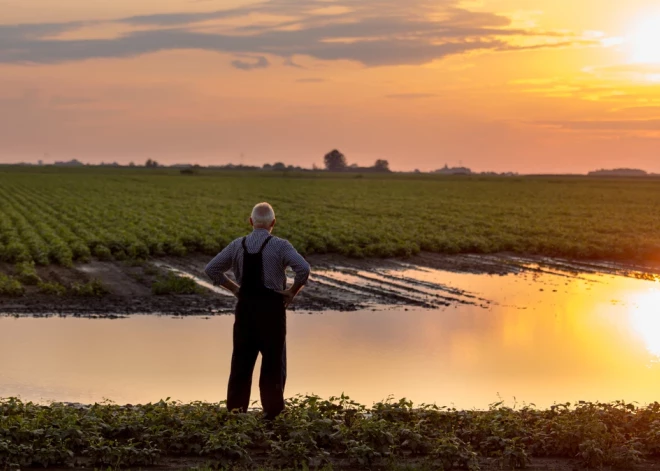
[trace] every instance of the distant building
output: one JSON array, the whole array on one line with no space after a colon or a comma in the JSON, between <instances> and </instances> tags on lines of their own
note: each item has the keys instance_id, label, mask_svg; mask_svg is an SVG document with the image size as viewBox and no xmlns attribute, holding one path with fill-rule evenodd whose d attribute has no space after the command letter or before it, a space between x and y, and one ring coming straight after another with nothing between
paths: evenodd
<instances>
[{"instance_id":1,"label":"distant building","mask_svg":"<svg viewBox=\"0 0 660 471\"><path fill-rule=\"evenodd\" d=\"M650 175L645 171L640 169L631 169L622 168L618 169L604 169L593 171L588 173L589 176L628 176L635 177L646 176Z\"/></svg>"},{"instance_id":2,"label":"distant building","mask_svg":"<svg viewBox=\"0 0 660 471\"><path fill-rule=\"evenodd\" d=\"M471 175L472 173L471 169L464 167L450 167L446 164L442 169L437 169L434 173L445 175Z\"/></svg>"}]
</instances>

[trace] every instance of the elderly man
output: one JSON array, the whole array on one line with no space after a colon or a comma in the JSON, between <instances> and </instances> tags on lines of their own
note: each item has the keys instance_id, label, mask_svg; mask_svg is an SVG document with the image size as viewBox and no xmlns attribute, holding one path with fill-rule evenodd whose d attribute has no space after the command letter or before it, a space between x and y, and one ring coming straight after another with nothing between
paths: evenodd
<instances>
[{"instance_id":1,"label":"elderly man","mask_svg":"<svg viewBox=\"0 0 660 471\"><path fill-rule=\"evenodd\" d=\"M271 235L276 222L273 208L267 203L260 203L253 208L250 221L254 231L248 236L234 240L206 266L205 271L215 284L223 286L237 297L233 335L233 351L227 398L227 406L229 410L247 411L249 405L253 370L259 351L263 355L259 386L265 418L272 419L284 410L284 389L286 378L286 309L306 283L310 272L310 266L289 242ZM294 285L287 289L286 267L291 267L295 273ZM238 284L230 280L224 273L232 269Z\"/></svg>"}]
</instances>

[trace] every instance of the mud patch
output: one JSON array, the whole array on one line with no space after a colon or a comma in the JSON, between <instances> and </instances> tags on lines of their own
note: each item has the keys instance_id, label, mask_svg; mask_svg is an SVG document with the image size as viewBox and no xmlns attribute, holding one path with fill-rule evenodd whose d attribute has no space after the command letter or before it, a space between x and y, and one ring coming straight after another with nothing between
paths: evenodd
<instances>
[{"instance_id":1,"label":"mud patch","mask_svg":"<svg viewBox=\"0 0 660 471\"><path fill-rule=\"evenodd\" d=\"M404 306L441 309L454 305L469 305L487 309L495 302L480 292L480 284L489 277L518 276L533 284L537 277L547 277L539 289L559 290L565 280L582 279L590 283L597 283L595 275L608 275L660 281L660 266L616 263L608 261L575 261L542 257L524 257L507 254L487 255L445 255L424 253L409 259L357 260L334 256L315 256L309 258L313 271L309 284L297 299L291 310L316 312L325 310L350 311L365 309L384 309L394 306ZM84 298L48 296L40 293L36 287L27 287L26 295L19 298L0 298L0 313L8 314L89 316L94 315L156 314L177 315L212 315L232 312L236 300L221 288L213 286L202 271L210 258L199 254L185 257L167 257L142 264L95 261L70 268L56 266L38 267L41 279L69 286L98 278L109 291L109 295L99 298ZM151 292L151 284L168 270L193 279L205 290L204 294L155 296ZM12 275L13 267L0 264L0 271ZM470 275L475 276L457 285L454 280Z\"/></svg>"}]
</instances>

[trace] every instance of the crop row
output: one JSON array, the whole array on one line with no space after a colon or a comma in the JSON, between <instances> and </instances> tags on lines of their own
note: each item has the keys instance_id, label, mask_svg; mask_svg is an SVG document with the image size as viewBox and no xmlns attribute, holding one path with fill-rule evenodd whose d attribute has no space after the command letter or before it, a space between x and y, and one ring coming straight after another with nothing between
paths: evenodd
<instances>
[{"instance_id":1,"label":"crop row","mask_svg":"<svg viewBox=\"0 0 660 471\"><path fill-rule=\"evenodd\" d=\"M100 259L133 259L198 252L212 255L249 230L247 220L252 205L265 199L273 204L279 219L275 234L288 239L304 254L337 253L355 257L407 256L423 251L442 253L489 253L502 251L553 256L642 260L660 257L660 181L608 181L581 179L484 179L318 178L277 178L251 175L227 174L187 177L178 175L129 171L91 172L36 173L32 171L0 172L0 261L12 263L32 261L43 266L54 262L65 266L94 257Z\"/></svg>"},{"instance_id":2,"label":"crop row","mask_svg":"<svg viewBox=\"0 0 660 471\"><path fill-rule=\"evenodd\" d=\"M317 467L337 464L341 467L379 468L387 464L418 463L429 469L463 469L478 470L480 461L488 457L507 469L524 468L533 457L569 458L591 468L609 465L630 469L644 459L660 457L660 403L643 407L622 403L580 403L573 407L568 404L556 405L547 410L527 408L516 410L496 404L487 411L462 411L431 406L414 407L407 400L382 402L368 409L343 396L325 401L315 396L298 397L289 401L287 411L272 423L261 421L259 413L229 414L223 404L161 402L142 406L119 406L105 403L88 406L55 404L44 406L13 399L0 401L0 467L13 468L32 466L142 466L158 464L169 458L195 457L218 466L239 466L249 468L258 464L273 466Z\"/></svg>"}]
</instances>

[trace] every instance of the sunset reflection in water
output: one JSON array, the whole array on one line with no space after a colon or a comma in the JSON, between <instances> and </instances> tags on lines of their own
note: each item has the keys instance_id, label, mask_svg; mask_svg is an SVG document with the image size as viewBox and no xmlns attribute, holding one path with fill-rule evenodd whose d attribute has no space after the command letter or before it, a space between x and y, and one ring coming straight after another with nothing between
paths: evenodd
<instances>
[{"instance_id":1,"label":"sunset reflection in water","mask_svg":"<svg viewBox=\"0 0 660 471\"><path fill-rule=\"evenodd\" d=\"M631 324L643 340L649 352L660 362L660 283L656 281L655 286L633 297L630 308L631 312Z\"/></svg>"},{"instance_id":2,"label":"sunset reflection in water","mask_svg":"<svg viewBox=\"0 0 660 471\"><path fill-rule=\"evenodd\" d=\"M480 409L501 398L509 404L525 402L544 407L556 402L584 400L652 402L657 399L657 387L660 382L660 291L658 283L615 276L576 276L559 273L494 276L449 273L430 270L414 270L405 274L469 291L492 302L486 308L470 305L456 305L436 310L392 308L375 312L368 310L351 313L328 312L321 314L290 313L289 320L289 376L286 395L313 393L326 397L343 393L367 405L391 395L428 403ZM69 318L43 319L0 317L0 397L19 396L30 400L99 401L107 398L120 403L150 402L169 397L185 401L196 400L218 401L224 399L231 352L232 316L176 319L154 316L135 316L117 320L96 320ZM257 380L253 384L253 399L258 399Z\"/></svg>"}]
</instances>

